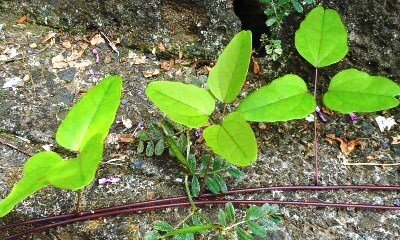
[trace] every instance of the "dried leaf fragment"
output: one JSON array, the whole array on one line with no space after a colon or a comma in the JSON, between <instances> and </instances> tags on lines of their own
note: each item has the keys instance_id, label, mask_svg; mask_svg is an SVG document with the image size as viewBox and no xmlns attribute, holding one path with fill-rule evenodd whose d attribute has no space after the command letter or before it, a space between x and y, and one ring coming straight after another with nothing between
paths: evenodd
<instances>
[{"instance_id":1,"label":"dried leaf fragment","mask_svg":"<svg viewBox=\"0 0 400 240\"><path fill-rule=\"evenodd\" d=\"M18 21L19 24L23 24L27 22L28 22L28 16L25 16L21 17Z\"/></svg>"},{"instance_id":2,"label":"dried leaf fragment","mask_svg":"<svg viewBox=\"0 0 400 240\"><path fill-rule=\"evenodd\" d=\"M259 75L260 73L260 66L258 61L254 58L253 59L253 72L255 75Z\"/></svg>"},{"instance_id":3,"label":"dried leaf fragment","mask_svg":"<svg viewBox=\"0 0 400 240\"><path fill-rule=\"evenodd\" d=\"M330 144L334 144L338 143L340 144L340 148L342 153L347 156L353 151L354 151L356 147L360 147L362 149L365 147L365 143L363 141L359 140L351 140L349 141L344 138L337 137L333 134L328 134L326 137L326 139Z\"/></svg>"}]
</instances>

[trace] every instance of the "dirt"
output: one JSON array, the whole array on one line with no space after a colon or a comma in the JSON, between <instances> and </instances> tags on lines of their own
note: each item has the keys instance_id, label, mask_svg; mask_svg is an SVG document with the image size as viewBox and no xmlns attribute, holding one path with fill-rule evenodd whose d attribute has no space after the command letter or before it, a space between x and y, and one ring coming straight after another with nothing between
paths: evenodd
<instances>
[{"instance_id":1,"label":"dirt","mask_svg":"<svg viewBox=\"0 0 400 240\"><path fill-rule=\"evenodd\" d=\"M164 58L139 50L133 50L117 44L120 55L119 59L107 42L91 46L90 39L97 31L87 32L87 38L31 23L16 24L22 15L7 12L0 14L0 55L9 55L2 52L15 49L17 54L13 60L0 62L0 140L16 146L19 150L0 143L0 197L4 198L21 176L23 165L31 152L41 151L46 144L52 149L64 153L54 140L57 127L75 102L100 79L113 74L121 74L124 79L124 91L117 119L111 130L111 136L131 134L136 126L142 122L147 128L150 123L159 121L162 115L148 100L144 91L149 82L162 79L204 85L207 75L207 67L192 59L177 59L171 69L165 70L161 66L169 66L171 55L165 53ZM360 166L345 166L343 161L377 163L400 163L400 149L398 144L392 144L392 138L399 135L400 112L397 108L374 114L361 114L356 122L351 122L348 116L337 114L327 115L328 123L319 123L319 144L321 185L400 185L400 167ZM182 170L177 162L167 155L150 158L136 153L136 143L122 143L109 140L103 161L96 178L119 177L119 182L103 186L95 181L83 191L83 208L91 209L184 194ZM260 155L257 163L245 169L247 178L239 183L229 179L229 188L284 185L314 185L313 139L312 124L304 119L290 122L260 125L252 124L259 142ZM348 209L281 207L284 221L272 234L274 239L400 239L400 212L385 212ZM368 11L360 11L359 15L349 14L354 4L343 4L342 10L350 32L350 46L352 50L345 61L321 72L321 81L327 80L339 70L348 67L355 67L373 74L383 74L399 83L400 77L398 65L398 33L390 32L391 24L397 27L394 17L388 25L385 19L374 20L368 17ZM177 223L189 209L170 209L163 211L110 218L75 224L34 235L27 239L143 239L144 234L156 220L168 220ZM262 69L261 75L257 76L250 73L241 98L273 79L289 72L298 74L307 79L313 79L313 71L293 50L293 34L303 16L293 14L285 23L288 27L282 33L284 41L284 58L277 62L270 62L259 59ZM75 207L76 193L48 187L41 190L20 204L7 216L0 220L1 224L39 217L73 212ZM249 198L300 201L316 201L400 205L400 192L336 192L288 193L276 191L252 196ZM360 139L366 146L362 149L358 148L347 157L342 154L337 144L332 144L325 140L328 133L349 140ZM378 115L388 117L393 116L398 124L388 131L381 132L374 119ZM385 5L374 6L370 11L379 12L383 9L397 11L398 7L387 1ZM372 35L367 31L362 31L363 18L367 19L374 30ZM384 41L384 51L378 37L381 33L383 38L397 34L393 41ZM14 78L20 79L14 88L3 88L4 84ZM123 125L122 119L131 119L133 127L129 129ZM93 48L99 51L100 62L96 63ZM53 38L43 42L50 32L58 32ZM212 214L214 208L205 208L206 212ZM321 92L325 90L326 82L321 85ZM235 110L236 102L227 110ZM60 54L63 61L55 61ZM71 42L71 48L67 48L66 42ZM116 40L119 36L112 36L110 40ZM382 24L387 27L378 30ZM362 48L366 43L370 48ZM0 233L3 238L8 233Z\"/></svg>"}]
</instances>

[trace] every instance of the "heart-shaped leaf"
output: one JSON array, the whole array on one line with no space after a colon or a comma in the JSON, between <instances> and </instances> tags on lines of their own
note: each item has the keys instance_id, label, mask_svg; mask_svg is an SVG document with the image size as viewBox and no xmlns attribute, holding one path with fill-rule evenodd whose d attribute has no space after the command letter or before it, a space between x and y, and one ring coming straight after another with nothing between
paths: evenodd
<instances>
[{"instance_id":1,"label":"heart-shaped leaf","mask_svg":"<svg viewBox=\"0 0 400 240\"><path fill-rule=\"evenodd\" d=\"M242 31L236 35L227 46L219 57L217 62L210 72L208 79L208 85L213 95L222 102L227 103L233 102L238 95L245 81L249 66L251 53L252 53L252 36L251 31Z\"/></svg>"},{"instance_id":2,"label":"heart-shaped leaf","mask_svg":"<svg viewBox=\"0 0 400 240\"><path fill-rule=\"evenodd\" d=\"M215 101L211 94L206 90L193 85L188 85L180 82L160 81L149 83L146 93L150 100L173 120L191 128L197 128L207 125L209 116L214 110L215 106Z\"/></svg>"},{"instance_id":3,"label":"heart-shaped leaf","mask_svg":"<svg viewBox=\"0 0 400 240\"><path fill-rule=\"evenodd\" d=\"M250 95L239 105L237 111L243 114L246 120L258 122L269 122L284 121L303 118L315 111L316 105L314 98L308 91L305 82L297 75L289 74L291 75L286 75L273 81L268 85L261 88Z\"/></svg>"},{"instance_id":4,"label":"heart-shaped leaf","mask_svg":"<svg viewBox=\"0 0 400 240\"><path fill-rule=\"evenodd\" d=\"M364 112L371 112L383 110L395 107L399 105L399 100L395 97L400 95L400 89L399 85L387 78L379 76L371 76L364 72L353 69L348 69L338 73L338 74L334 76L330 83L328 91L324 96L323 100L325 105L329 108L343 113Z\"/></svg>"},{"instance_id":5,"label":"heart-shaped leaf","mask_svg":"<svg viewBox=\"0 0 400 240\"><path fill-rule=\"evenodd\" d=\"M17 204L40 189L48 185L48 183L46 179L47 173L51 167L63 160L57 153L51 152L42 152L35 155L28 159L25 165L23 178L16 184L9 195L4 199L0 203L0 217L4 216L12 210L16 204Z\"/></svg>"},{"instance_id":6,"label":"heart-shaped leaf","mask_svg":"<svg viewBox=\"0 0 400 240\"><path fill-rule=\"evenodd\" d=\"M102 81L90 91L70 110L65 119L60 125L56 134L56 139L59 144L64 147L71 150L76 151L83 149L86 143L96 134L100 134L102 140L104 140L108 134L109 129L114 120L119 105L122 88L122 78L119 76L113 76L107 78Z\"/></svg>"},{"instance_id":7,"label":"heart-shaped leaf","mask_svg":"<svg viewBox=\"0 0 400 240\"><path fill-rule=\"evenodd\" d=\"M79 158L75 158L61 161L53 166L48 172L46 177L48 182L52 185L59 188L64 189L76 190L85 187L93 181L94 177L102 158L103 150L103 146L102 137L99 133L90 139L82 150Z\"/></svg>"},{"instance_id":8,"label":"heart-shaped leaf","mask_svg":"<svg viewBox=\"0 0 400 240\"><path fill-rule=\"evenodd\" d=\"M239 166L247 166L256 161L257 157L257 145L254 133L249 124L245 120L242 114L237 112L235 112L228 115L221 125L214 125L206 128L203 133L207 145L216 153L225 159L230 163Z\"/></svg>"},{"instance_id":9,"label":"heart-shaped leaf","mask_svg":"<svg viewBox=\"0 0 400 240\"><path fill-rule=\"evenodd\" d=\"M303 57L316 68L324 67L340 61L348 52L348 47L347 43L348 39L348 35L345 27L339 15L335 10L329 9L324 10L320 5L312 10L301 24L295 35L295 45L299 53Z\"/></svg>"}]
</instances>

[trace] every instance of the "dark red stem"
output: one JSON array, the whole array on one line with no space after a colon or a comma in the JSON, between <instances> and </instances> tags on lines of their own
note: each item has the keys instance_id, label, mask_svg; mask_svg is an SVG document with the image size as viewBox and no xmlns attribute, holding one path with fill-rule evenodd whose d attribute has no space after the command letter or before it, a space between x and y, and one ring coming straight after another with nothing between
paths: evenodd
<instances>
[{"instance_id":1,"label":"dark red stem","mask_svg":"<svg viewBox=\"0 0 400 240\"><path fill-rule=\"evenodd\" d=\"M400 210L400 206L369 205L369 204L326 203L324 202L305 202L287 201L265 200L204 200L194 202L195 206L216 205L222 205L230 202L235 205L260 205L265 203L289 206L316 207L350 208L370 210ZM111 211L84 216L66 220L36 228L15 234L11 236L5 238L2 240L9 240L16 239L23 236L34 233L43 231L60 226L71 224L73 223L91 220L99 218L109 217L123 214L134 213L139 213L161 209L183 207L190 206L192 203L185 201L187 202L174 203L162 205L154 206L149 206L133 208L123 209L115 211Z\"/></svg>"}]
</instances>

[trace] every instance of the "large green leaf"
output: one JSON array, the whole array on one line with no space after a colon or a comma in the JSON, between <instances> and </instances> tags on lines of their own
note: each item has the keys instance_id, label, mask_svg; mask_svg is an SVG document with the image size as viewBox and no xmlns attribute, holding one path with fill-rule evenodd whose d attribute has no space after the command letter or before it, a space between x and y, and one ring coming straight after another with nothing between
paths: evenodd
<instances>
[{"instance_id":1,"label":"large green leaf","mask_svg":"<svg viewBox=\"0 0 400 240\"><path fill-rule=\"evenodd\" d=\"M197 128L207 125L209 116L214 110L215 106L215 101L211 94L206 90L193 85L189 85L179 82L161 81L157 81L149 84L146 90L146 93L150 100L173 120L177 122L192 128Z\"/></svg>"},{"instance_id":2,"label":"large green leaf","mask_svg":"<svg viewBox=\"0 0 400 240\"><path fill-rule=\"evenodd\" d=\"M229 103L235 100L239 93L245 81L249 66L252 49L252 36L251 31L242 31L236 35L227 46L219 57L217 62L210 72L208 79L208 86L215 97L222 102Z\"/></svg>"},{"instance_id":3,"label":"large green leaf","mask_svg":"<svg viewBox=\"0 0 400 240\"><path fill-rule=\"evenodd\" d=\"M324 67L335 63L341 60L348 52L348 47L347 43L348 39L348 35L345 27L339 15L335 10L329 9L324 10L320 5L312 10L301 24L295 35L295 45L299 53L303 57L316 68Z\"/></svg>"},{"instance_id":4,"label":"large green leaf","mask_svg":"<svg viewBox=\"0 0 400 240\"><path fill-rule=\"evenodd\" d=\"M372 112L392 108L399 105L399 100L395 97L400 95L400 89L399 85L387 78L379 76L371 76L364 72L353 69L348 69L338 73L338 74L334 76L330 83L328 91L324 96L323 100L325 105L329 108L343 113L362 112Z\"/></svg>"},{"instance_id":5,"label":"large green leaf","mask_svg":"<svg viewBox=\"0 0 400 240\"><path fill-rule=\"evenodd\" d=\"M96 134L100 134L102 141L106 138L110 127L114 120L119 105L122 88L122 78L119 76L114 76L106 78L102 81L84 96L70 111L59 127L56 136L56 141L62 146L71 150L76 151L80 150L84 147L88 140L92 138Z\"/></svg>"},{"instance_id":6,"label":"large green leaf","mask_svg":"<svg viewBox=\"0 0 400 240\"><path fill-rule=\"evenodd\" d=\"M257 157L257 145L254 133L250 126L245 120L242 114L237 112L234 112L227 116L221 125L214 125L206 128L203 133L206 143L213 151L221 156L230 163L239 166L247 166L256 161Z\"/></svg>"},{"instance_id":7,"label":"large green leaf","mask_svg":"<svg viewBox=\"0 0 400 240\"><path fill-rule=\"evenodd\" d=\"M305 82L297 75L289 74L291 75L286 75L273 81L268 85L261 88L250 95L239 105L237 111L243 114L246 120L258 122L269 122L284 121L304 118L314 111L315 111L316 105L314 98L308 91Z\"/></svg>"},{"instance_id":8,"label":"large green leaf","mask_svg":"<svg viewBox=\"0 0 400 240\"><path fill-rule=\"evenodd\" d=\"M25 165L23 178L16 184L9 195L4 199L0 203L0 217L4 216L12 210L16 204L17 204L40 189L48 185L46 178L48 170L53 166L63 160L59 155L53 152L42 152L35 155L28 159Z\"/></svg>"},{"instance_id":9,"label":"large green leaf","mask_svg":"<svg viewBox=\"0 0 400 240\"><path fill-rule=\"evenodd\" d=\"M93 180L99 164L102 158L103 147L102 146L102 136L98 134L91 138L85 146L79 158L64 160L56 153L52 152L41 152L28 159L27 163L25 164L23 177L15 186L10 194L5 199L0 202L0 217L6 215L17 204L43 187L50 185L63 189L77 190L86 186Z\"/></svg>"},{"instance_id":10,"label":"large green leaf","mask_svg":"<svg viewBox=\"0 0 400 240\"><path fill-rule=\"evenodd\" d=\"M103 150L102 141L102 137L99 133L90 139L85 146L80 154L79 158L75 158L61 161L53 166L48 172L46 177L48 182L52 185L59 188L64 189L76 190L83 188L93 181L94 177L99 165L102 158Z\"/></svg>"}]
</instances>

